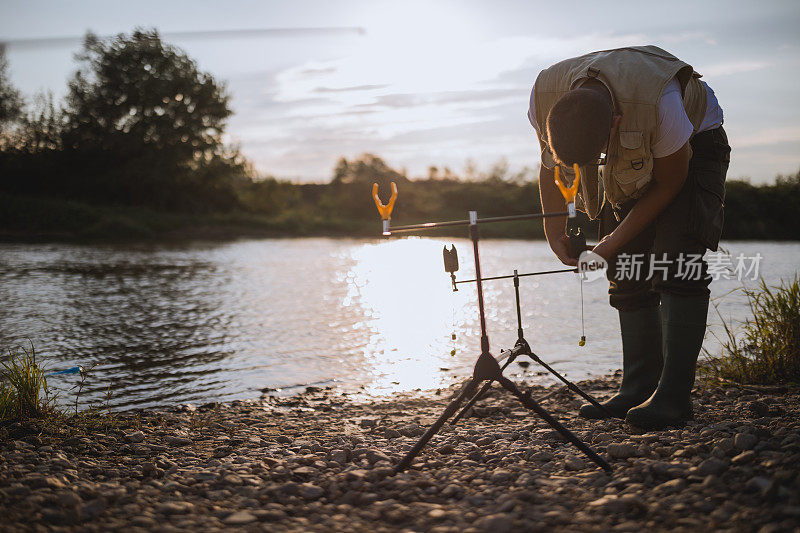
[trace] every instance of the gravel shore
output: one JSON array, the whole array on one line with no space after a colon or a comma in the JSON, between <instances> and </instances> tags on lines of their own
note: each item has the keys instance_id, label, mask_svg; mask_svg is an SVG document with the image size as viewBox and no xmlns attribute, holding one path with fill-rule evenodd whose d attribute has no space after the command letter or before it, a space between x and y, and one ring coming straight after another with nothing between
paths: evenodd
<instances>
[{"instance_id":1,"label":"gravel shore","mask_svg":"<svg viewBox=\"0 0 800 533\"><path fill-rule=\"evenodd\" d=\"M534 387L533 394L544 406L613 465L613 474L604 473L536 416L503 391L495 391L456 426L445 425L407 472L393 476L393 467L447 404L455 389L428 394L399 394L389 400L361 403L335 391L310 387L301 395L287 398L265 396L263 400L118 414L87 432L84 426L17 424L0 429L0 530L129 531L203 531L236 529L258 531L483 531L492 532L569 530L573 531L716 530L772 532L800 530L800 390L699 386L694 390L695 420L680 429L643 433L617 420L585 421L575 415L581 402L561 387ZM601 400L617 389L619 375L579 383Z\"/></svg>"}]
</instances>

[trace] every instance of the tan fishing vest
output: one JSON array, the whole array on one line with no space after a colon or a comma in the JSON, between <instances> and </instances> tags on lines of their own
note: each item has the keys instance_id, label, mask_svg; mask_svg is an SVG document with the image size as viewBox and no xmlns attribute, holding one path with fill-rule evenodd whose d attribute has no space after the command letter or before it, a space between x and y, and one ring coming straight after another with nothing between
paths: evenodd
<instances>
[{"instance_id":1,"label":"tan fishing vest","mask_svg":"<svg viewBox=\"0 0 800 533\"><path fill-rule=\"evenodd\" d=\"M542 155L542 165L551 169L555 164L546 136L546 119L552 107L560 97L587 79L592 78L602 82L611 94L615 113L621 117L616 136L610 140L606 162L602 174L602 185L605 198L615 206L641 196L652 178L653 158L651 147L658 132L659 122L658 108L661 96L668 83L676 77L681 85L684 108L696 131L700 125L706 112L706 91L691 66L658 47L650 45L601 51L562 61L542 71L537 78L534 87L535 115L540 137L545 146ZM593 220L599 212L600 185L597 164L583 167L579 205Z\"/></svg>"}]
</instances>

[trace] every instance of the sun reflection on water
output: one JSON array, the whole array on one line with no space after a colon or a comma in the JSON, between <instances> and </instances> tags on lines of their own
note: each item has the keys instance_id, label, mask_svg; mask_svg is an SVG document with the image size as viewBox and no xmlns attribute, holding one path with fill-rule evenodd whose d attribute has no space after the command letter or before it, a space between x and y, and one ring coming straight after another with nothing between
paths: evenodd
<instances>
[{"instance_id":1,"label":"sun reflection on water","mask_svg":"<svg viewBox=\"0 0 800 533\"><path fill-rule=\"evenodd\" d=\"M380 394L417 389L431 389L440 386L451 368L458 363L449 355L453 347L451 333L461 334L469 308L471 290L461 290L453 294L447 275L443 271L441 250L445 242L432 239L407 238L366 245L353 249L351 254L354 264L343 276L348 288L342 306L359 306L363 319L359 326L369 333L369 340L364 350L365 390L366 394Z\"/></svg>"}]
</instances>

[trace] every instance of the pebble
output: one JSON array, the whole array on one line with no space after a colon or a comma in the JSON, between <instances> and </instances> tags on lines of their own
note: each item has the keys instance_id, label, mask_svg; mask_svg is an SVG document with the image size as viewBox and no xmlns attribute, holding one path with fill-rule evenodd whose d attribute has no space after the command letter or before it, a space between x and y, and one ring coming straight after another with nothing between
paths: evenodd
<instances>
[{"instance_id":1,"label":"pebble","mask_svg":"<svg viewBox=\"0 0 800 533\"><path fill-rule=\"evenodd\" d=\"M185 514L191 512L195 506L192 503L183 501L185 502L166 502L159 505L156 509L158 513L170 515L177 514Z\"/></svg>"},{"instance_id":2,"label":"pebble","mask_svg":"<svg viewBox=\"0 0 800 533\"><path fill-rule=\"evenodd\" d=\"M192 440L186 437L178 436L170 436L165 439L167 443L173 446L186 446L192 444Z\"/></svg>"},{"instance_id":3,"label":"pebble","mask_svg":"<svg viewBox=\"0 0 800 533\"><path fill-rule=\"evenodd\" d=\"M731 463L735 465L739 465L744 464L751 462L755 459L756 455L753 450L747 450L736 456L731 459Z\"/></svg>"},{"instance_id":4,"label":"pebble","mask_svg":"<svg viewBox=\"0 0 800 533\"><path fill-rule=\"evenodd\" d=\"M225 445L217 447L213 451L213 456L217 458L221 458L225 457L229 455L233 452L233 448L230 446Z\"/></svg>"},{"instance_id":5,"label":"pebble","mask_svg":"<svg viewBox=\"0 0 800 533\"><path fill-rule=\"evenodd\" d=\"M491 474L490 479L491 482L497 484L503 484L509 482L512 478L516 478L516 474L508 470L499 468L494 470Z\"/></svg>"},{"instance_id":6,"label":"pebble","mask_svg":"<svg viewBox=\"0 0 800 533\"><path fill-rule=\"evenodd\" d=\"M379 461L386 461L388 462L392 460L384 453L378 450L369 449L366 453L366 457L369 463L373 464Z\"/></svg>"},{"instance_id":7,"label":"pebble","mask_svg":"<svg viewBox=\"0 0 800 533\"><path fill-rule=\"evenodd\" d=\"M225 524L233 526L244 525L257 521L257 517L252 513L248 511L237 511L227 516L223 521Z\"/></svg>"},{"instance_id":8,"label":"pebble","mask_svg":"<svg viewBox=\"0 0 800 533\"><path fill-rule=\"evenodd\" d=\"M82 503L81 497L77 493L70 491L65 492L58 493L58 502L60 506L67 507L74 507Z\"/></svg>"},{"instance_id":9,"label":"pebble","mask_svg":"<svg viewBox=\"0 0 800 533\"><path fill-rule=\"evenodd\" d=\"M437 452L444 455L447 455L455 453L455 447L451 444L446 444L437 448Z\"/></svg>"},{"instance_id":10,"label":"pebble","mask_svg":"<svg viewBox=\"0 0 800 533\"><path fill-rule=\"evenodd\" d=\"M512 530L513 524L511 520L504 514L491 514L480 519L474 524L482 531L493 533L507 533Z\"/></svg>"},{"instance_id":11,"label":"pebble","mask_svg":"<svg viewBox=\"0 0 800 533\"><path fill-rule=\"evenodd\" d=\"M309 483L304 483L300 485L300 494L304 499L309 500L315 500L321 497L325 492L322 488L316 485Z\"/></svg>"},{"instance_id":12,"label":"pebble","mask_svg":"<svg viewBox=\"0 0 800 533\"><path fill-rule=\"evenodd\" d=\"M625 459L636 456L637 450L635 446L629 443L623 443L614 443L608 444L607 449L608 455L614 458L621 459Z\"/></svg>"},{"instance_id":13,"label":"pebble","mask_svg":"<svg viewBox=\"0 0 800 533\"><path fill-rule=\"evenodd\" d=\"M632 513L638 513L646 511L647 506L642 498L634 494L627 494L619 496L614 494L610 494L589 503L589 507L596 508L604 512L613 514L634 512Z\"/></svg>"},{"instance_id":14,"label":"pebble","mask_svg":"<svg viewBox=\"0 0 800 533\"><path fill-rule=\"evenodd\" d=\"M701 463L696 467L696 474L701 476L714 475L719 475L728 469L728 464L724 461L713 457L708 459L707 459Z\"/></svg>"},{"instance_id":15,"label":"pebble","mask_svg":"<svg viewBox=\"0 0 800 533\"><path fill-rule=\"evenodd\" d=\"M581 470L585 468L586 464L582 459L573 455L569 455L564 459L564 463L566 470L571 471Z\"/></svg>"},{"instance_id":16,"label":"pebble","mask_svg":"<svg viewBox=\"0 0 800 533\"><path fill-rule=\"evenodd\" d=\"M338 449L331 452L331 460L343 465L347 462L348 458L348 454L346 450Z\"/></svg>"},{"instance_id":17,"label":"pebble","mask_svg":"<svg viewBox=\"0 0 800 533\"><path fill-rule=\"evenodd\" d=\"M769 407L766 403L762 401L757 400L755 401L751 401L748 405L749 410L754 416L759 417L764 417L768 416L769 412Z\"/></svg>"},{"instance_id":18,"label":"pebble","mask_svg":"<svg viewBox=\"0 0 800 533\"><path fill-rule=\"evenodd\" d=\"M132 443L140 443L145 440L145 436L143 432L139 430L140 431L135 431L128 433L124 435L125 440Z\"/></svg>"},{"instance_id":19,"label":"pebble","mask_svg":"<svg viewBox=\"0 0 800 533\"><path fill-rule=\"evenodd\" d=\"M749 433L737 433L734 440L734 445L736 449L742 451L749 450L753 449L758 442L758 438L756 436Z\"/></svg>"}]
</instances>

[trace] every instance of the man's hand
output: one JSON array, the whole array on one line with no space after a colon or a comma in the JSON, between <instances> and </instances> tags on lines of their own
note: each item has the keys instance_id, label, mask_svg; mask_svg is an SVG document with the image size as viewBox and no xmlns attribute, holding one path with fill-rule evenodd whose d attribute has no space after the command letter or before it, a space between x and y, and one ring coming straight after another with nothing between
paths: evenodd
<instances>
[{"instance_id":1,"label":"man's hand","mask_svg":"<svg viewBox=\"0 0 800 533\"><path fill-rule=\"evenodd\" d=\"M551 248L560 261L565 265L570 266L577 266L578 262L578 258L571 258L569 252L570 249L569 244L569 238L566 234L562 234L558 239L551 239L550 244Z\"/></svg>"},{"instance_id":2,"label":"man's hand","mask_svg":"<svg viewBox=\"0 0 800 533\"><path fill-rule=\"evenodd\" d=\"M617 251L619 247L613 234L606 235L592 250L595 253L599 255L608 262L609 262L611 258Z\"/></svg>"}]
</instances>

